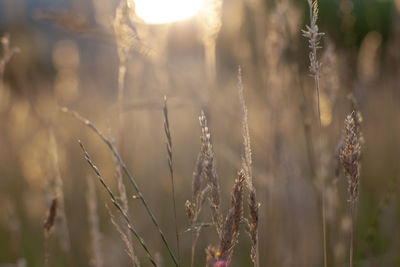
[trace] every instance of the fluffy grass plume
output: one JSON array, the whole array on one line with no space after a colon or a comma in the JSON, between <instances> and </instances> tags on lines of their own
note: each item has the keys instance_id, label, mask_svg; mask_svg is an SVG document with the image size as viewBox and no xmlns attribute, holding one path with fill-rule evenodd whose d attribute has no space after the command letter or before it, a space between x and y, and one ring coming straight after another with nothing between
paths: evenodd
<instances>
[{"instance_id":1,"label":"fluffy grass plume","mask_svg":"<svg viewBox=\"0 0 400 267\"><path fill-rule=\"evenodd\" d=\"M259 266L258 243L258 231L259 209L259 204L257 201L256 192L255 188L253 184L252 165L252 156L250 138L248 123L247 109L244 97L243 89L242 74L241 68L239 65L238 72L238 84L239 100L241 105L242 113L242 131L244 150L243 165L243 169L245 174L245 178L247 188L249 192L248 198L249 216L249 220L247 221L248 231L251 241L251 258L254 266Z\"/></svg>"},{"instance_id":2,"label":"fluffy grass plume","mask_svg":"<svg viewBox=\"0 0 400 267\"><path fill-rule=\"evenodd\" d=\"M215 168L215 163L213 147L211 141L211 134L208 127L208 123L204 113L202 110L200 117L200 122L205 145L206 145L204 160L204 171L208 185L210 189L209 197L213 223L215 226L220 240L222 236L222 217L220 209L221 195L220 191L219 178Z\"/></svg>"},{"instance_id":3,"label":"fluffy grass plume","mask_svg":"<svg viewBox=\"0 0 400 267\"><path fill-rule=\"evenodd\" d=\"M204 226L209 225L202 223L198 224L198 217L201 211L204 202L210 189L208 185L204 185L204 163L206 156L208 146L207 141L208 139L206 135L208 131L203 129L205 126L204 119L204 114L203 111L199 117L200 126L202 131L200 136L201 144L200 152L198 154L193 173L192 184L192 201L187 200L185 204L185 208L187 216L190 220L190 224L189 229L192 233L191 261L191 266L194 267L196 245L201 231Z\"/></svg>"},{"instance_id":4,"label":"fluffy grass plume","mask_svg":"<svg viewBox=\"0 0 400 267\"><path fill-rule=\"evenodd\" d=\"M231 195L231 207L226 217L223 229L223 233L221 241L219 247L218 255L218 260L230 262L233 252L233 247L237 244L239 235L239 228L243 218L243 187L245 179L245 175L243 171L239 171L238 177L235 181L233 189Z\"/></svg>"},{"instance_id":5,"label":"fluffy grass plume","mask_svg":"<svg viewBox=\"0 0 400 267\"><path fill-rule=\"evenodd\" d=\"M234 246L238 243L239 231L240 226L243 220L243 187L245 180L245 174L243 170L238 173L238 177L235 181L233 189L231 195L231 206L226 217L222 230L222 234L220 239L220 243L218 247L218 252L214 247L210 246L206 249L206 266L209 267L224 266L228 266L231 260L233 252Z\"/></svg>"}]
</instances>

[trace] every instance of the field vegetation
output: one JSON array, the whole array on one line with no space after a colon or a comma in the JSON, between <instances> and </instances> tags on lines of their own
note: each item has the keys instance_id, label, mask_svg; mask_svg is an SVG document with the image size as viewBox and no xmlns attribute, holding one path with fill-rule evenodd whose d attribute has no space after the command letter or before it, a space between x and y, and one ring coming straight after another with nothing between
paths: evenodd
<instances>
[{"instance_id":1,"label":"field vegetation","mask_svg":"<svg viewBox=\"0 0 400 267\"><path fill-rule=\"evenodd\" d=\"M67 0L61 1L1 0L0 5L0 211L0 267L13 266L193 266L221 267L310 266L400 266L400 191L398 187L400 145L400 1L316 0L205 0L199 12L184 20L153 24L139 16L139 0ZM163 7L166 14L175 10Z\"/></svg>"}]
</instances>

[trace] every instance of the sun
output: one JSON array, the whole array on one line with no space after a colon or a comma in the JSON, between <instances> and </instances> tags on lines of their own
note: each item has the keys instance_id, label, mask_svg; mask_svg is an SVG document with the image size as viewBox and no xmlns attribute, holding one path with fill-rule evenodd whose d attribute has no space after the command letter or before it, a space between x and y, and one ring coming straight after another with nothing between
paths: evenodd
<instances>
[{"instance_id":1,"label":"sun","mask_svg":"<svg viewBox=\"0 0 400 267\"><path fill-rule=\"evenodd\" d=\"M136 14L148 24L165 24L187 19L193 16L200 11L201 8L205 1L206 0L135 0L135 6Z\"/></svg>"}]
</instances>

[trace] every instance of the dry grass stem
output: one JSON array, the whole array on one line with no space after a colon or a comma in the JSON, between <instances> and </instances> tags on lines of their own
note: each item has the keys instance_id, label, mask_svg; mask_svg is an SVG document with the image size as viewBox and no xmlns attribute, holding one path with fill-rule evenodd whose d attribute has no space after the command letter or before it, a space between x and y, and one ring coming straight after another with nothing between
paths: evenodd
<instances>
[{"instance_id":1,"label":"dry grass stem","mask_svg":"<svg viewBox=\"0 0 400 267\"><path fill-rule=\"evenodd\" d=\"M95 185L93 181L89 175L87 177L87 183L88 187L87 192L88 217L90 233L91 242L92 256L90 261L90 265L94 267L103 267L104 263L102 255L102 237L100 231L98 211Z\"/></svg>"},{"instance_id":2,"label":"dry grass stem","mask_svg":"<svg viewBox=\"0 0 400 267\"><path fill-rule=\"evenodd\" d=\"M205 116L203 110L199 118L202 131L202 138L204 138L205 149L204 162L204 172L210 191L209 198L210 202L210 206L212 213L212 219L217 231L218 235L221 240L222 237L222 216L220 210L221 195L220 193L219 178L216 171L215 166L214 152L211 141L211 135L207 124L207 120Z\"/></svg>"},{"instance_id":3,"label":"dry grass stem","mask_svg":"<svg viewBox=\"0 0 400 267\"><path fill-rule=\"evenodd\" d=\"M113 154L113 158L115 162L115 175L116 177L119 194L119 198L121 202L121 205L124 210L125 214L129 214L129 210L128 201L125 184L123 182L121 167L116 157ZM121 235L122 238L127 249L127 250L131 252L127 254L131 259L133 262L134 267L136 263L134 260L136 257L133 250L131 233L129 229L125 224L121 227L123 228L125 232L124 236ZM114 140L111 133L111 128L110 131L110 139L112 140L113 144L114 145L115 145ZM123 218L121 218L122 222Z\"/></svg>"},{"instance_id":4,"label":"dry grass stem","mask_svg":"<svg viewBox=\"0 0 400 267\"><path fill-rule=\"evenodd\" d=\"M137 239L145 251L151 263L155 266L157 266L154 260L152 255L149 250L144 240L143 239L137 232L133 226L128 216L124 211L122 207L117 200L114 194L110 188L105 182L99 170L96 166L91 159L90 155L88 153L81 142L79 142L81 148L84 153L85 157L86 160L91 167L95 172L99 180L108 193L110 197L112 202L119 212L120 212L128 226L130 230Z\"/></svg>"},{"instance_id":5,"label":"dry grass stem","mask_svg":"<svg viewBox=\"0 0 400 267\"><path fill-rule=\"evenodd\" d=\"M258 231L259 209L259 204L256 199L256 192L255 188L253 184L252 165L252 156L250 138L248 123L247 109L244 97L241 67L239 65L238 72L238 82L239 100L241 105L242 111L242 131L244 150L243 164L242 164L246 179L246 185L249 192L248 201L249 213L248 230L252 244L251 249L251 258L254 266L259 266L258 239Z\"/></svg>"},{"instance_id":6,"label":"dry grass stem","mask_svg":"<svg viewBox=\"0 0 400 267\"><path fill-rule=\"evenodd\" d=\"M44 232L44 251L43 266L45 267L49 266L49 246L48 241L52 228L54 227L58 209L58 202L57 198L53 198L51 202L46 219L43 226Z\"/></svg>"},{"instance_id":7,"label":"dry grass stem","mask_svg":"<svg viewBox=\"0 0 400 267\"><path fill-rule=\"evenodd\" d=\"M194 266L196 245L202 228L205 225L197 223L198 217L202 208L202 206L210 189L211 188L207 185L202 189L203 180L204 174L204 161L206 154L207 147L205 135L203 130L200 138L201 142L201 146L199 154L198 154L193 173L192 184L192 203L188 200L186 201L185 206L186 213L190 221L190 225L189 229L192 233L191 263L192 267ZM199 118L200 124L203 119L201 114Z\"/></svg>"},{"instance_id":8,"label":"dry grass stem","mask_svg":"<svg viewBox=\"0 0 400 267\"><path fill-rule=\"evenodd\" d=\"M195 207L195 212L196 216L201 207L198 205L201 203L200 198L202 190L201 189L202 183L202 179L204 160L204 155L205 157L204 151L205 145L202 141L202 146L197 158L194 171L193 170L192 189L192 203Z\"/></svg>"},{"instance_id":9,"label":"dry grass stem","mask_svg":"<svg viewBox=\"0 0 400 267\"><path fill-rule=\"evenodd\" d=\"M60 237L60 241L61 247L67 255L68 263L71 267L73 265L72 262L71 247L70 236L67 217L65 212L64 189L63 181L61 175L56 139L53 131L50 131L50 141L52 150L53 168L54 173L52 179L50 180L52 189L54 196L58 199L58 203L57 222L58 220L57 226Z\"/></svg>"},{"instance_id":10,"label":"dry grass stem","mask_svg":"<svg viewBox=\"0 0 400 267\"><path fill-rule=\"evenodd\" d=\"M354 111L349 115L345 118L345 124L344 141L343 146L340 151L340 159L346 176L348 180L349 187L348 187L350 198L349 200L350 204L350 216L351 220L350 237L350 267L354 266L353 265L354 243L354 227L356 218L357 204L359 196L360 165L359 163L361 146L360 141L362 134L360 129L361 119L361 113Z\"/></svg>"},{"instance_id":11,"label":"dry grass stem","mask_svg":"<svg viewBox=\"0 0 400 267\"><path fill-rule=\"evenodd\" d=\"M320 88L319 83L321 64L318 60L317 50L321 48L320 43L322 37L325 33L320 32L317 24L318 16L318 0L308 0L310 16L310 26L306 25L306 30L302 30L303 34L308 40L310 50L309 56L310 64L309 68L310 72L314 79L316 93L317 95L317 103L319 122L321 129L321 124L320 101Z\"/></svg>"},{"instance_id":12,"label":"dry grass stem","mask_svg":"<svg viewBox=\"0 0 400 267\"><path fill-rule=\"evenodd\" d=\"M118 147L121 151L122 145L123 121L123 106L124 92L126 72L127 70L126 65L128 58L130 47L129 42L125 41L126 36L131 36L133 31L129 25L129 21L128 8L127 0L121 0L117 8L116 9L116 13L113 24L115 37L116 38L118 54L119 58L118 79L118 135L119 145Z\"/></svg>"},{"instance_id":13,"label":"dry grass stem","mask_svg":"<svg viewBox=\"0 0 400 267\"><path fill-rule=\"evenodd\" d=\"M276 267L397 266L400 262L400 237L395 210L400 204L398 181L400 168L397 163L400 144L400 0L363 1L349 0L330 1L312 0L206 0L186 1L92 0L66 0L67 4L40 5L34 1L0 0L0 96L0 177L0 267L24 266L99 267L114 266L201 267Z\"/></svg>"},{"instance_id":14,"label":"dry grass stem","mask_svg":"<svg viewBox=\"0 0 400 267\"><path fill-rule=\"evenodd\" d=\"M116 229L120 235L125 245L125 250L127 254L131 260L132 261L132 265L136 267L140 267L140 263L134 252L134 248L133 248L131 240L129 240L129 236L122 230L120 226L116 221L114 216L108 206L107 204L106 207L106 208L110 217L111 222ZM158 262L155 259L156 263ZM159 266L158 263L157 266Z\"/></svg>"},{"instance_id":15,"label":"dry grass stem","mask_svg":"<svg viewBox=\"0 0 400 267\"><path fill-rule=\"evenodd\" d=\"M321 145L322 125L321 121L320 100L320 75L321 63L318 61L317 50L321 48L320 43L322 37L325 33L320 32L317 24L318 16L318 0L308 0L310 19L310 25L306 25L306 30L302 30L303 34L308 40L310 50L309 55L310 64L309 69L311 74L314 79L314 85L316 92L317 104L319 127L319 155L321 158ZM323 238L324 264L324 267L327 267L327 241L326 224L325 183L325 179L322 177L321 199ZM322 170L322 165L320 161L320 173Z\"/></svg>"},{"instance_id":16,"label":"dry grass stem","mask_svg":"<svg viewBox=\"0 0 400 267\"><path fill-rule=\"evenodd\" d=\"M239 172L238 177L235 181L234 186L232 193L231 206L225 220L222 237L220 242L219 249L217 256L218 261L225 262L229 263L231 259L233 252L234 246L238 243L239 229L240 225L243 219L243 187L245 179L245 174L243 170Z\"/></svg>"},{"instance_id":17,"label":"dry grass stem","mask_svg":"<svg viewBox=\"0 0 400 267\"><path fill-rule=\"evenodd\" d=\"M240 65L238 68L238 87L239 99L242 111L242 131L244 150L243 169L246 175L246 183L248 187L253 187L252 174L252 156L249 131L247 109L244 97L244 91L242 79L242 71Z\"/></svg>"},{"instance_id":18,"label":"dry grass stem","mask_svg":"<svg viewBox=\"0 0 400 267\"><path fill-rule=\"evenodd\" d=\"M129 52L131 48L130 43L133 41L128 41L130 36L135 40L137 36L129 24L129 9L127 0L121 0L116 10L114 21L113 20L114 33L116 40L119 59L118 78L118 123L117 128L118 142L117 146L121 154L123 151L123 140L124 122L123 103L125 87L125 81L127 69L126 65L127 63ZM119 163L114 157L116 168L116 177L122 205L126 213L128 213L128 204L125 186L123 182L121 167ZM132 241L130 231L126 228L125 230L127 238L131 243Z\"/></svg>"},{"instance_id":19,"label":"dry grass stem","mask_svg":"<svg viewBox=\"0 0 400 267\"><path fill-rule=\"evenodd\" d=\"M178 261L180 261L180 249L179 236L177 220L176 205L175 195L174 176L173 167L172 146L172 141L169 124L168 114L167 103L167 99L165 95L164 100L163 114L164 116L164 129L167 140L166 146L167 150L168 158L168 164L170 173L171 183L172 192L173 204L173 209L175 224L176 237L177 247Z\"/></svg>"},{"instance_id":20,"label":"dry grass stem","mask_svg":"<svg viewBox=\"0 0 400 267\"><path fill-rule=\"evenodd\" d=\"M259 209L260 203L257 202L256 197L256 192L254 186L249 192L248 201L249 213L249 217L248 230L252 244L251 249L251 258L254 265L255 266L259 266L259 258L258 239L258 235L259 213Z\"/></svg>"},{"instance_id":21,"label":"dry grass stem","mask_svg":"<svg viewBox=\"0 0 400 267\"><path fill-rule=\"evenodd\" d=\"M178 262L169 245L164 234L161 229L154 215L142 194L133 176L122 159L117 149L109 139L100 131L97 128L93 123L79 115L76 111L72 111L65 107L62 107L61 110L63 112L71 115L95 132L107 146L110 149L121 166L124 172L133 186L137 193L138 199L139 197L151 219L153 223L157 229L161 237L163 242L167 249L175 265L178 266Z\"/></svg>"}]
</instances>

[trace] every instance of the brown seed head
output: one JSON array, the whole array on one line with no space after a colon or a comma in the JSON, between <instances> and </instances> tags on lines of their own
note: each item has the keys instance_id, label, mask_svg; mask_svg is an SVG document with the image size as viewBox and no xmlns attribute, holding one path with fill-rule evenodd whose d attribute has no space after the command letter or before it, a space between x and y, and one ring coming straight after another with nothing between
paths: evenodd
<instances>
[{"instance_id":1,"label":"brown seed head","mask_svg":"<svg viewBox=\"0 0 400 267\"><path fill-rule=\"evenodd\" d=\"M44 223L44 230L46 237L49 235L50 231L54 225L57 214L58 206L58 202L57 198L54 198L51 203L48 213L48 215Z\"/></svg>"},{"instance_id":2,"label":"brown seed head","mask_svg":"<svg viewBox=\"0 0 400 267\"><path fill-rule=\"evenodd\" d=\"M224 260L228 262L230 261L233 251L234 247L238 241L239 232L239 228L243 218L243 186L245 179L245 174L243 170L241 170L238 175L238 177L235 181L234 187L232 192L231 207L226 218L223 230L223 234L220 243L218 256L218 260Z\"/></svg>"},{"instance_id":3,"label":"brown seed head","mask_svg":"<svg viewBox=\"0 0 400 267\"><path fill-rule=\"evenodd\" d=\"M345 124L344 143L342 148L340 152L340 159L349 182L349 186L350 200L353 203L357 201L359 194L359 168L360 146L360 134L358 133L359 129L357 126L355 118L355 111L353 111L352 114L348 115L345 120Z\"/></svg>"}]
</instances>

